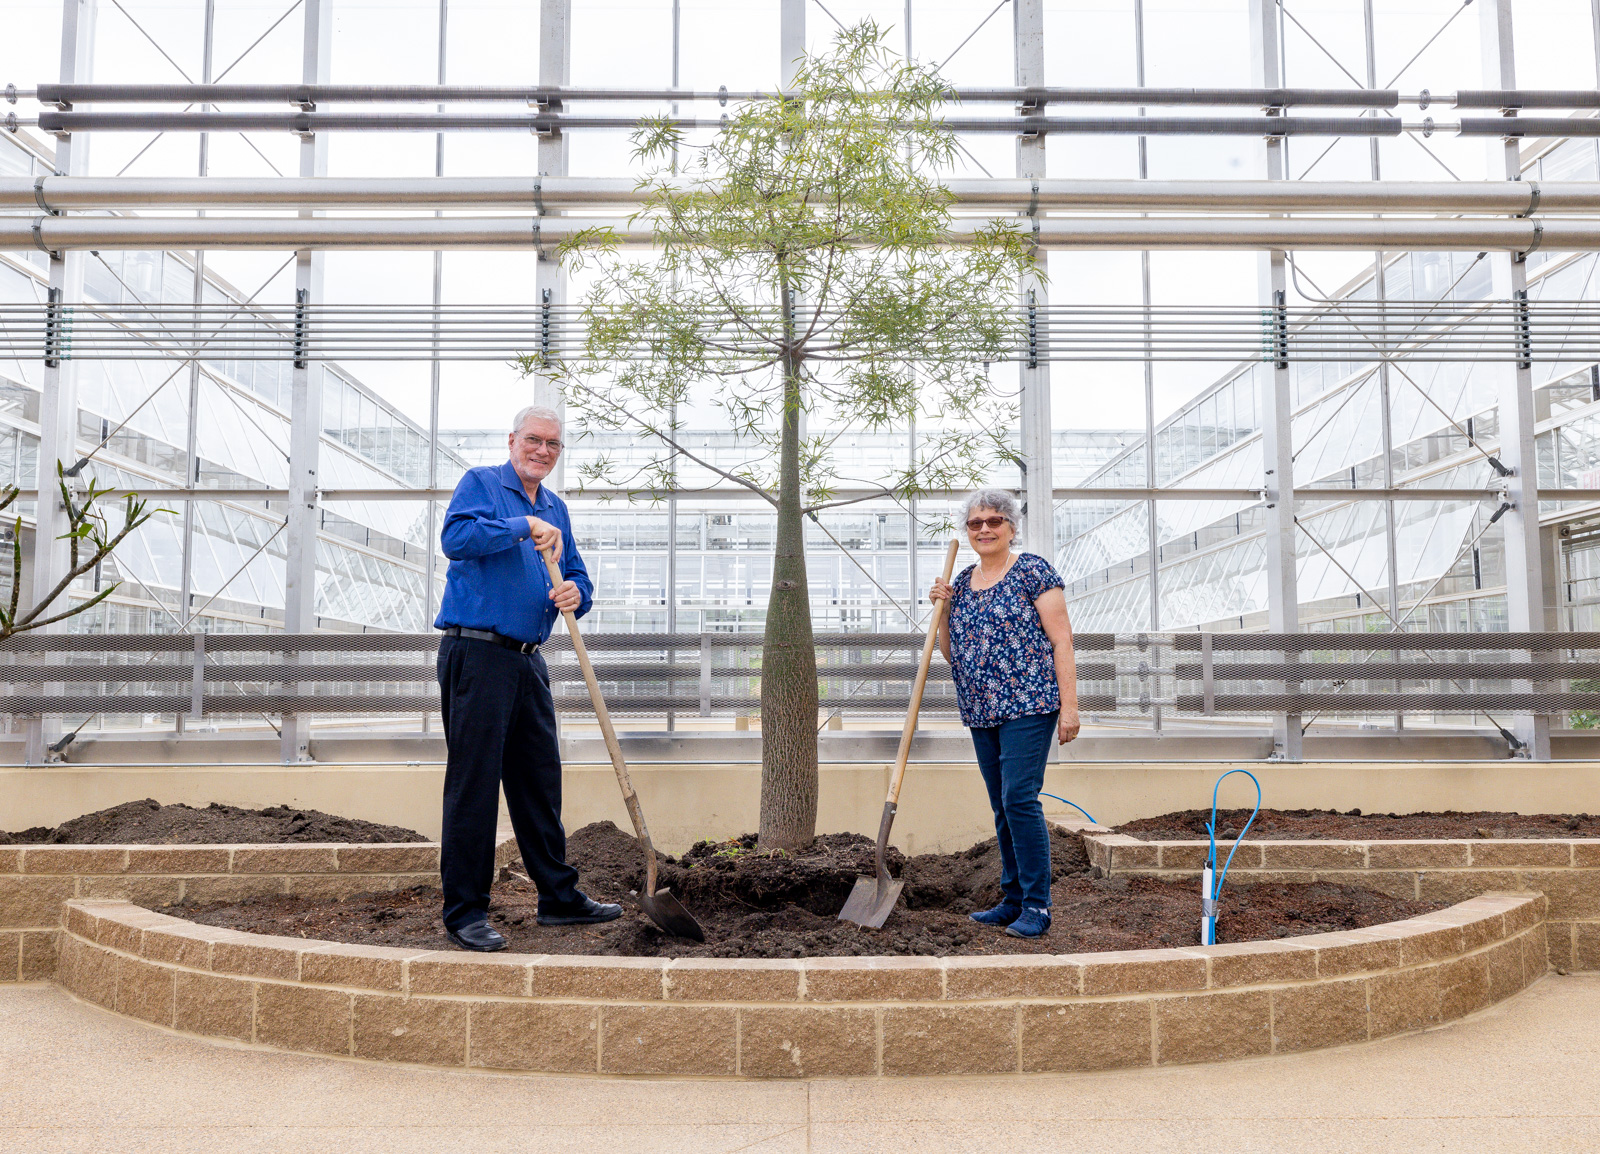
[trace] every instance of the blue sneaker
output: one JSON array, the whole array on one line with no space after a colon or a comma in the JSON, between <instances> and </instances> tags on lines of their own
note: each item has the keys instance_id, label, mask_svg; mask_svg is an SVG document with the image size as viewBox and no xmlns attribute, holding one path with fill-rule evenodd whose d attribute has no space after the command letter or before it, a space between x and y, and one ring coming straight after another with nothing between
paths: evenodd
<instances>
[{"instance_id":1,"label":"blue sneaker","mask_svg":"<svg viewBox=\"0 0 1600 1154\"><path fill-rule=\"evenodd\" d=\"M1037 938L1048 933L1051 923L1051 914L1047 908L1027 907L1020 914L1005 930L1008 935L1023 938Z\"/></svg>"},{"instance_id":2,"label":"blue sneaker","mask_svg":"<svg viewBox=\"0 0 1600 1154\"><path fill-rule=\"evenodd\" d=\"M1020 904L1004 900L1000 904L990 909L969 913L969 919L985 925L1007 926L1014 922L1022 912Z\"/></svg>"}]
</instances>

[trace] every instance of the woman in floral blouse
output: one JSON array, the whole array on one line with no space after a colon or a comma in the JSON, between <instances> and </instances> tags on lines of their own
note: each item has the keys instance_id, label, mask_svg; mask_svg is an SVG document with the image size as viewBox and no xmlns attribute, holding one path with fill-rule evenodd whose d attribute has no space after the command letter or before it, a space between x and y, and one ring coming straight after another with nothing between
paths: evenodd
<instances>
[{"instance_id":1,"label":"woman in floral blouse","mask_svg":"<svg viewBox=\"0 0 1600 1154\"><path fill-rule=\"evenodd\" d=\"M950 610L937 640L952 669L962 722L970 728L980 769L989 793L1002 860L1001 904L969 916L980 923L1003 926L1011 936L1030 938L1049 932L1051 899L1050 841L1039 798L1052 734L1064 745L1079 734L1073 643L1061 579L1048 560L1031 553L1012 551L1019 511L1011 493L986 488L966 501L964 521L978 560L948 584L937 580L929 594L932 600L950 600Z\"/></svg>"}]
</instances>

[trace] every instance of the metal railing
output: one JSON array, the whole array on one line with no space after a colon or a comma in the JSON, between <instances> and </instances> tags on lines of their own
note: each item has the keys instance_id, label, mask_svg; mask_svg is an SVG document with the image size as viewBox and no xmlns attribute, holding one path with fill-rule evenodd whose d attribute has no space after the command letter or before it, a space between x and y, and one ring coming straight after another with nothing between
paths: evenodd
<instances>
[{"instance_id":1,"label":"metal railing","mask_svg":"<svg viewBox=\"0 0 1600 1154\"><path fill-rule=\"evenodd\" d=\"M1561 714L1599 708L1600 633L1399 633L1263 633L1077 634L1080 711L1143 715L1160 708L1197 717L1323 713ZM173 714L194 718L247 714L384 715L437 710L439 704L433 663L438 634L22 635L0 643L0 712L11 714ZM629 634L596 633L585 635L611 708L618 713L677 713L703 716L760 710L760 635L727 633ZM915 633L847 633L816 636L821 707L830 714L897 714L906 707L923 635ZM592 710L568 637L557 634L544 647L557 706L566 713ZM949 667L941 659L934 664L923 709L934 716L952 715L956 705Z\"/></svg>"}]
</instances>

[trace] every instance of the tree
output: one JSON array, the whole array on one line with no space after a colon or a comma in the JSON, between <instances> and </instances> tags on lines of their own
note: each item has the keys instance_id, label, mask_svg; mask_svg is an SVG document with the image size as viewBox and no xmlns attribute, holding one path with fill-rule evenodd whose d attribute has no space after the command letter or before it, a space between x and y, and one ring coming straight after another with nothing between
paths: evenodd
<instances>
[{"instance_id":1,"label":"tree","mask_svg":"<svg viewBox=\"0 0 1600 1154\"><path fill-rule=\"evenodd\" d=\"M1015 413L989 381L988 366L1018 347L1017 283L1033 264L1027 237L1002 221L956 221L938 174L952 167L958 146L937 115L950 90L934 71L898 59L872 21L841 32L830 54L801 60L791 93L735 107L708 146L691 148L668 120L646 121L635 134L635 156L653 170L641 183L645 204L634 218L653 229L654 259L624 259L609 229L584 230L560 254L577 269L592 263L596 280L582 303L585 343L577 357L551 365L538 355L521 357L523 372L555 376L583 429L632 430L655 440L662 454L628 471L605 456L585 468L582 479L659 493L675 488L678 462L691 462L762 497L776 510L776 536L761 669L763 764L759 840L764 848L796 849L814 837L817 802L817 678L804 549L804 517L880 495L905 498L970 482L1006 446ZM919 437L916 461L886 476L854 477L831 450L840 432L908 428L919 415L942 423ZM716 406L755 453L744 464L723 464L683 443L678 410L692 402ZM833 435L807 434L807 416ZM693 157L680 174L677 157Z\"/></svg>"},{"instance_id":2,"label":"tree","mask_svg":"<svg viewBox=\"0 0 1600 1154\"><path fill-rule=\"evenodd\" d=\"M23 572L22 518L18 515L12 529L12 556L9 602L0 607L0 641L17 633L35 630L81 614L107 598L118 588L118 584L109 585L89 599L50 615L49 610L77 579L93 571L135 530L148 521L155 511L146 512L146 503L133 495L127 495L121 528L112 533L106 516L94 505L107 491L91 480L81 497L71 493L59 463L57 469L60 495L68 515L68 531L59 538L70 541L68 572L27 610L20 609ZM0 512L12 505L21 494L16 486L0 486Z\"/></svg>"}]
</instances>

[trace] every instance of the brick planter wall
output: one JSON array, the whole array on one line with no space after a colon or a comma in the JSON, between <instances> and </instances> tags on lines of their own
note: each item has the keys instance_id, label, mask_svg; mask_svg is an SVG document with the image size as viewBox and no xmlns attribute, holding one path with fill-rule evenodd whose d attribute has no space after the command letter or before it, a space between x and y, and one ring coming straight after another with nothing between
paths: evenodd
<instances>
[{"instance_id":1,"label":"brick planter wall","mask_svg":"<svg viewBox=\"0 0 1600 1154\"><path fill-rule=\"evenodd\" d=\"M55 971L57 935L62 925L63 903L72 898L124 899L144 906L162 907L181 902L208 902L284 893L336 897L437 883L439 863L437 843L362 844L300 843L260 845L0 846L0 981L48 979Z\"/></svg>"},{"instance_id":2,"label":"brick planter wall","mask_svg":"<svg viewBox=\"0 0 1600 1154\"><path fill-rule=\"evenodd\" d=\"M1274 841L1249 838L1240 844L1228 874L1228 884L1329 882L1365 888L1408 899L1458 901L1487 892L1538 892L1548 897L1548 935L1550 964L1570 970L1600 970L1600 839L1477 839L1385 841ZM1172 878L1198 878L1208 850L1206 841L1148 841L1079 823L1092 862L1111 874L1133 874ZM1225 860L1232 843L1218 842L1218 860Z\"/></svg>"},{"instance_id":3,"label":"brick planter wall","mask_svg":"<svg viewBox=\"0 0 1600 1154\"><path fill-rule=\"evenodd\" d=\"M119 901L68 899L57 980L77 996L165 1028L281 1049L455 1067L526 1071L767 1077L1030 1073L1205 1062L1364 1041L1453 1020L1512 995L1546 971L1543 896L1487 894L1427 916L1359 931L1221 946L1073 955L964 958L827 958L771 961L472 954L345 945L256 935L195 924Z\"/></svg>"}]
</instances>

